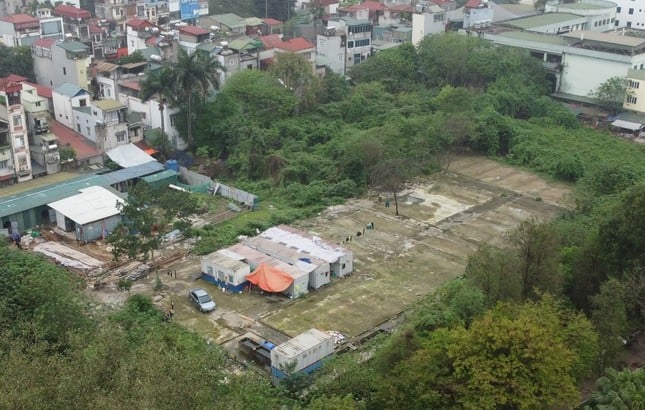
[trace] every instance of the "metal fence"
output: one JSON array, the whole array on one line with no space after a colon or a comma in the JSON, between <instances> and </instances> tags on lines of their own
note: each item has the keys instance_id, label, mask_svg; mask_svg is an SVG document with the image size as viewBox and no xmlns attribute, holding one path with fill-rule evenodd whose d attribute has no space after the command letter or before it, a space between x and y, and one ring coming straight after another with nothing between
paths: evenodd
<instances>
[{"instance_id":1,"label":"metal fence","mask_svg":"<svg viewBox=\"0 0 645 410\"><path fill-rule=\"evenodd\" d=\"M210 188L209 191L214 195L218 194L223 197L245 205L251 209L256 209L259 201L259 198L255 195L239 189L222 184L213 180L207 176L191 171L184 167L180 166L179 171L182 178L185 181L190 185L199 185L208 184Z\"/></svg>"}]
</instances>

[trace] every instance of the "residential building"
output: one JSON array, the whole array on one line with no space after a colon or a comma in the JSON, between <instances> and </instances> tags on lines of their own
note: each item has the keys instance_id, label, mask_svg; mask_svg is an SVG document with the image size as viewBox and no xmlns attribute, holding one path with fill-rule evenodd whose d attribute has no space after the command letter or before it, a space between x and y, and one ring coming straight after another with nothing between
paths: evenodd
<instances>
[{"instance_id":1,"label":"residential building","mask_svg":"<svg viewBox=\"0 0 645 410\"><path fill-rule=\"evenodd\" d=\"M90 107L90 95L88 91L77 85L66 83L53 90L52 95L53 99L55 119L65 126L72 129L76 129L74 119L74 109L78 107Z\"/></svg>"},{"instance_id":2,"label":"residential building","mask_svg":"<svg viewBox=\"0 0 645 410\"><path fill-rule=\"evenodd\" d=\"M231 13L209 16L209 20L210 18L218 28L225 36L230 35L241 35L246 33L246 19L235 14Z\"/></svg>"},{"instance_id":3,"label":"residential building","mask_svg":"<svg viewBox=\"0 0 645 410\"><path fill-rule=\"evenodd\" d=\"M21 77L12 75L0 79L0 184L4 184L25 181L32 179L32 173L31 156L28 141L28 134L24 109L21 100L22 85L20 81Z\"/></svg>"},{"instance_id":4,"label":"residential building","mask_svg":"<svg viewBox=\"0 0 645 410\"><path fill-rule=\"evenodd\" d=\"M58 139L50 130L51 114L49 110L49 102L47 98L39 94L37 86L22 82L21 100L25 113L27 126L31 157L33 161L32 166L33 175L48 174L52 174L60 171L60 160Z\"/></svg>"},{"instance_id":5,"label":"residential building","mask_svg":"<svg viewBox=\"0 0 645 410\"><path fill-rule=\"evenodd\" d=\"M124 21L127 17L126 8L126 0L97 0L95 4L95 12L97 17L101 19L105 19L109 21L118 22ZM116 27L117 33L123 33L123 30L119 30L119 26L117 23Z\"/></svg>"},{"instance_id":6,"label":"residential building","mask_svg":"<svg viewBox=\"0 0 645 410\"><path fill-rule=\"evenodd\" d=\"M36 16L39 20L40 28L40 38L49 38L60 39L64 38L65 32L64 27L64 23L63 18L52 15L52 10L47 8L40 8L36 10Z\"/></svg>"},{"instance_id":7,"label":"residential building","mask_svg":"<svg viewBox=\"0 0 645 410\"><path fill-rule=\"evenodd\" d=\"M312 64L312 71L315 67L316 61L316 49L313 43L301 37L283 40L282 35L275 35L261 36L260 40L264 46L264 50L260 52L259 58L261 65L265 66L269 65L274 58L281 53L293 53L301 55Z\"/></svg>"},{"instance_id":8,"label":"residential building","mask_svg":"<svg viewBox=\"0 0 645 410\"><path fill-rule=\"evenodd\" d=\"M371 0L367 0L362 2L344 7L338 7L337 11L340 17L348 17L355 20L369 20L372 25L389 24L393 22L389 22L382 21L385 13L386 7L384 4L378 1Z\"/></svg>"},{"instance_id":9,"label":"residential building","mask_svg":"<svg viewBox=\"0 0 645 410\"><path fill-rule=\"evenodd\" d=\"M93 100L89 106L75 106L73 110L75 130L94 143L99 152L105 152L118 146L128 144L127 106L114 99Z\"/></svg>"},{"instance_id":10,"label":"residential building","mask_svg":"<svg viewBox=\"0 0 645 410\"><path fill-rule=\"evenodd\" d=\"M157 33L161 31L151 23L149 21L137 18L133 18L126 22L126 33L128 54L131 54L138 50L147 48L146 40L150 38L153 34L153 30Z\"/></svg>"},{"instance_id":11,"label":"residential building","mask_svg":"<svg viewBox=\"0 0 645 410\"><path fill-rule=\"evenodd\" d=\"M463 18L463 28L486 26L490 25L493 22L494 16L493 8L489 4L489 0L470 0L464 5Z\"/></svg>"},{"instance_id":12,"label":"residential building","mask_svg":"<svg viewBox=\"0 0 645 410\"><path fill-rule=\"evenodd\" d=\"M626 77L628 82L627 91L627 95L623 107L628 110L637 112L645 115L645 70L641 69L632 69L634 68L628 70Z\"/></svg>"},{"instance_id":13,"label":"residential building","mask_svg":"<svg viewBox=\"0 0 645 410\"><path fill-rule=\"evenodd\" d=\"M66 83L75 84L82 88L87 89L89 84L88 74L88 70L91 60L91 56L89 52L89 47L77 41L69 40L37 39L32 46L32 54L34 66L34 71L38 83L52 88L56 88Z\"/></svg>"},{"instance_id":14,"label":"residential building","mask_svg":"<svg viewBox=\"0 0 645 410\"><path fill-rule=\"evenodd\" d=\"M0 42L6 46L10 47L21 46L30 46L36 39L40 38L40 23L37 18L26 14L14 14L3 17L0 17Z\"/></svg>"},{"instance_id":15,"label":"residential building","mask_svg":"<svg viewBox=\"0 0 645 410\"><path fill-rule=\"evenodd\" d=\"M66 33L70 34L70 37L80 42L84 43L90 40L89 24L91 17L91 13L86 10L65 4L60 4L54 8L53 15L61 17L63 20Z\"/></svg>"},{"instance_id":16,"label":"residential building","mask_svg":"<svg viewBox=\"0 0 645 410\"><path fill-rule=\"evenodd\" d=\"M643 29L645 28L645 5L639 0L638 1L632 0L612 0L617 5L614 25L617 27L621 27Z\"/></svg>"},{"instance_id":17,"label":"residential building","mask_svg":"<svg viewBox=\"0 0 645 410\"><path fill-rule=\"evenodd\" d=\"M179 27L178 31L179 33L179 45L190 54L194 53L198 45L210 39L210 31L206 29L199 27L191 25L187 25L185 26Z\"/></svg>"},{"instance_id":18,"label":"residential building","mask_svg":"<svg viewBox=\"0 0 645 410\"><path fill-rule=\"evenodd\" d=\"M321 52L323 60L327 61L333 71L340 74L345 74L351 67L364 61L372 54L372 26L369 20L356 20L345 17L328 20L327 27L322 34L317 35L317 52ZM341 53L343 56L343 63L341 66L340 57Z\"/></svg>"},{"instance_id":19,"label":"residential building","mask_svg":"<svg viewBox=\"0 0 645 410\"><path fill-rule=\"evenodd\" d=\"M446 27L451 15L459 18L461 13L454 11L448 11L441 7L433 3L424 2L416 5L415 11L412 15L412 41L414 45L418 45L421 40L426 36L441 33L446 31Z\"/></svg>"}]
</instances>

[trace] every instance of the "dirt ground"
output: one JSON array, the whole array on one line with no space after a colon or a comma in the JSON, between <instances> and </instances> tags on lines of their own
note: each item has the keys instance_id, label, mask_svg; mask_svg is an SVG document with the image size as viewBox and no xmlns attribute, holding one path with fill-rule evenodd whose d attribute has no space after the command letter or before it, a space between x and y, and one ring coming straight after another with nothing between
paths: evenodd
<instances>
[{"instance_id":1,"label":"dirt ground","mask_svg":"<svg viewBox=\"0 0 645 410\"><path fill-rule=\"evenodd\" d=\"M315 217L293 225L336 243L353 234L353 239L345 245L354 252L355 273L296 300L254 292L241 294L227 294L200 279L200 256L188 255L161 270L158 275L163 289L155 292L156 274L136 282L130 292L150 295L161 308L169 309L172 303L175 307L174 320L233 351L236 338L250 331L277 344L312 327L337 331L348 337L355 337L396 316L446 281L462 274L468 257L483 243L501 244L505 234L524 220L534 218L540 220L552 218L559 209L568 205L567 197L571 187L564 184L548 182L537 176L478 156L461 156L452 161L448 172L427 178L412 185L400 194L399 206L400 216L395 216L394 204L386 208L384 197L371 197L352 200L343 205L333 206ZM198 286L207 289L218 303L217 309L211 314L200 314L187 301L187 291ZM120 303L128 296L111 285L91 294L106 303ZM359 237L354 235L371 221L376 228ZM183 248L189 248L189 244L178 244L163 252L176 252Z\"/></svg>"}]
</instances>

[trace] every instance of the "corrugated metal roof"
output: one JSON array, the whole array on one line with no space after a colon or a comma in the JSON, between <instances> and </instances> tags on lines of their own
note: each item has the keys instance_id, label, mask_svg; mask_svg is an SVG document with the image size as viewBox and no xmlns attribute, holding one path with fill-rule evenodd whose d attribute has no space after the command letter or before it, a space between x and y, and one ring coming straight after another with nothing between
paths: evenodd
<instances>
[{"instance_id":1,"label":"corrugated metal roof","mask_svg":"<svg viewBox=\"0 0 645 410\"><path fill-rule=\"evenodd\" d=\"M99 186L91 186L91 187L80 189L80 193L55 202L50 203L47 205L78 224L83 225L110 217L119 214L119 210L116 204L124 203L123 199L104 188Z\"/></svg>"},{"instance_id":2,"label":"corrugated metal roof","mask_svg":"<svg viewBox=\"0 0 645 410\"><path fill-rule=\"evenodd\" d=\"M273 267L275 267L283 271L296 279L302 278L304 276L308 277L308 273L298 267L288 264L241 243L238 243L221 251L228 256L240 260L245 259L256 265L260 265L261 263L265 263ZM241 258L236 257L238 254Z\"/></svg>"},{"instance_id":3,"label":"corrugated metal roof","mask_svg":"<svg viewBox=\"0 0 645 410\"><path fill-rule=\"evenodd\" d=\"M537 15L499 22L499 24L512 26L524 29L532 29L549 25L557 24L584 19L584 17L568 13L546 13Z\"/></svg>"},{"instance_id":4,"label":"corrugated metal roof","mask_svg":"<svg viewBox=\"0 0 645 410\"><path fill-rule=\"evenodd\" d=\"M142 164L122 169L108 174L104 174L103 177L108 181L108 185L113 185L113 184L129 180L135 178L143 177L159 171L163 169L163 165L155 161Z\"/></svg>"},{"instance_id":5,"label":"corrugated metal roof","mask_svg":"<svg viewBox=\"0 0 645 410\"><path fill-rule=\"evenodd\" d=\"M333 244L322 239L284 225L279 226L270 228L260 234L260 237L266 238L300 252L306 255L310 255L328 262L329 263L334 263L341 257L349 254L349 251L338 245Z\"/></svg>"},{"instance_id":6,"label":"corrugated metal roof","mask_svg":"<svg viewBox=\"0 0 645 410\"><path fill-rule=\"evenodd\" d=\"M110 159L122 167L126 168L150 162L156 162L155 159L130 142L129 144L118 146L106 152L106 153Z\"/></svg>"},{"instance_id":7,"label":"corrugated metal roof","mask_svg":"<svg viewBox=\"0 0 645 410\"><path fill-rule=\"evenodd\" d=\"M55 92L69 97L73 97L80 94L90 94L85 90L76 84L65 83L53 90Z\"/></svg>"},{"instance_id":8,"label":"corrugated metal roof","mask_svg":"<svg viewBox=\"0 0 645 410\"><path fill-rule=\"evenodd\" d=\"M245 27L245 20L244 18L233 13L227 13L225 14L209 16L214 20L221 24L231 28Z\"/></svg>"},{"instance_id":9,"label":"corrugated metal roof","mask_svg":"<svg viewBox=\"0 0 645 410\"><path fill-rule=\"evenodd\" d=\"M233 258L222 252L218 251L207 255L203 257L204 260L222 267L232 269L236 271L247 267L249 265L237 259Z\"/></svg>"},{"instance_id":10,"label":"corrugated metal roof","mask_svg":"<svg viewBox=\"0 0 645 410\"><path fill-rule=\"evenodd\" d=\"M99 186L108 186L107 180L101 175L90 175L76 178L60 183L33 189L23 193L0 199L0 217L6 216L21 212L56 201L60 200L77 193L81 189L96 185Z\"/></svg>"},{"instance_id":11,"label":"corrugated metal roof","mask_svg":"<svg viewBox=\"0 0 645 410\"><path fill-rule=\"evenodd\" d=\"M173 177L175 177L179 175L176 171L168 169L163 171L155 173L154 174L143 177L142 180L148 183L152 183L158 181L168 178Z\"/></svg>"},{"instance_id":12,"label":"corrugated metal roof","mask_svg":"<svg viewBox=\"0 0 645 410\"><path fill-rule=\"evenodd\" d=\"M89 49L89 47L82 43L75 41L71 40L64 40L66 41L59 42L56 44L60 47L68 51L73 52L87 52Z\"/></svg>"},{"instance_id":13,"label":"corrugated metal roof","mask_svg":"<svg viewBox=\"0 0 645 410\"><path fill-rule=\"evenodd\" d=\"M301 353L319 345L329 339L333 338L333 336L325 332L313 328L275 347L276 353L278 353L285 358L289 359L294 358L301 354Z\"/></svg>"}]
</instances>

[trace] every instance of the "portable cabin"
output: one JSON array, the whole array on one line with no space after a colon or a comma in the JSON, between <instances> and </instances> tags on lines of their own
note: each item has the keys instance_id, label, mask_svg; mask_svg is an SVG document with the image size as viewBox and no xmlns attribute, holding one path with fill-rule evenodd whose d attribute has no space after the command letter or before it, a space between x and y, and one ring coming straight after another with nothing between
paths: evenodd
<instances>
[{"instance_id":1,"label":"portable cabin","mask_svg":"<svg viewBox=\"0 0 645 410\"><path fill-rule=\"evenodd\" d=\"M257 250L298 268L308 273L309 277L308 288L317 289L330 283L330 264L320 259L310 256L305 256L293 249L267 239L262 237L257 236L249 239L243 243Z\"/></svg>"},{"instance_id":2,"label":"portable cabin","mask_svg":"<svg viewBox=\"0 0 645 410\"><path fill-rule=\"evenodd\" d=\"M271 368L273 377L278 380L298 372L311 373L321 366L324 359L333 353L334 343L333 336L317 329L311 329L277 346L271 350Z\"/></svg>"},{"instance_id":3,"label":"portable cabin","mask_svg":"<svg viewBox=\"0 0 645 410\"><path fill-rule=\"evenodd\" d=\"M231 292L241 292L248 284L246 277L252 271L249 265L220 251L217 251L203 257L201 264L201 278Z\"/></svg>"},{"instance_id":4,"label":"portable cabin","mask_svg":"<svg viewBox=\"0 0 645 410\"><path fill-rule=\"evenodd\" d=\"M291 298L297 298L308 293L308 281L309 277L308 273L294 266L285 263L271 256L243 244L239 243L223 250L227 255L247 263L250 267L252 272L256 270L263 262L286 273L294 279L293 283L282 293Z\"/></svg>"},{"instance_id":5,"label":"portable cabin","mask_svg":"<svg viewBox=\"0 0 645 410\"><path fill-rule=\"evenodd\" d=\"M341 246L325 240L321 238L285 225L279 225L262 232L259 236L270 240L297 251L304 257L314 257L322 260L330 264L330 272L333 277L343 277L353 273L353 255L351 251Z\"/></svg>"},{"instance_id":6,"label":"portable cabin","mask_svg":"<svg viewBox=\"0 0 645 410\"><path fill-rule=\"evenodd\" d=\"M122 198L105 188L97 186L92 186L78 190L78 194L47 204L55 213L55 218L57 226L66 232L75 231L77 241L88 242L104 238L120 223L121 219L119 204L124 202Z\"/></svg>"}]
</instances>

